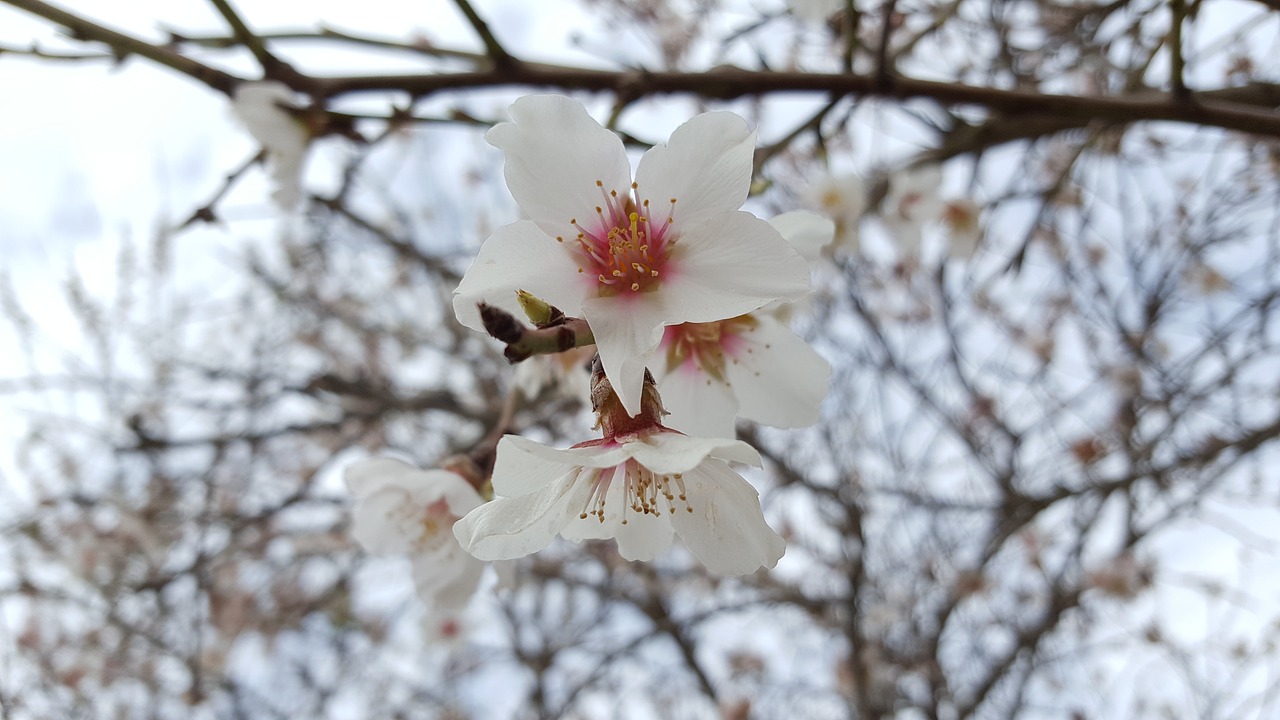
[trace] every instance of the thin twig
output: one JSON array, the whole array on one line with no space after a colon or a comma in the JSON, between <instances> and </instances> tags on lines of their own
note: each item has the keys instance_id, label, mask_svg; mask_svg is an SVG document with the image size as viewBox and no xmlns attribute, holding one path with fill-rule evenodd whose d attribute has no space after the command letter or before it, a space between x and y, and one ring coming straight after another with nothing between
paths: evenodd
<instances>
[{"instance_id":1,"label":"thin twig","mask_svg":"<svg viewBox=\"0 0 1280 720\"><path fill-rule=\"evenodd\" d=\"M209 0L227 22L238 42L249 50L258 61L263 70L266 77L277 77L281 70L286 70L286 74L296 74L285 63L274 57L266 47L263 41L251 31L236 11L232 8L227 0Z\"/></svg>"},{"instance_id":2,"label":"thin twig","mask_svg":"<svg viewBox=\"0 0 1280 720\"><path fill-rule=\"evenodd\" d=\"M496 70L506 70L517 65L518 61L506 51L493 34L488 25L477 13L468 0L453 0L464 15L482 41Z\"/></svg>"},{"instance_id":3,"label":"thin twig","mask_svg":"<svg viewBox=\"0 0 1280 720\"><path fill-rule=\"evenodd\" d=\"M1174 101L1178 103L1184 103L1190 101L1190 94L1185 83L1185 60L1183 52L1182 34L1183 24L1186 15L1185 0L1171 0L1170 52L1171 56L1171 82Z\"/></svg>"}]
</instances>

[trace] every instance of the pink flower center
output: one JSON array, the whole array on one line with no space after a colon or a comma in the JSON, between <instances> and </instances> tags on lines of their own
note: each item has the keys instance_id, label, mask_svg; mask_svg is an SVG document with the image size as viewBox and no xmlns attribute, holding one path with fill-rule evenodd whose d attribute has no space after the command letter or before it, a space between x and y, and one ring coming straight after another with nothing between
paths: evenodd
<instances>
[{"instance_id":1,"label":"pink flower center","mask_svg":"<svg viewBox=\"0 0 1280 720\"><path fill-rule=\"evenodd\" d=\"M596 277L600 295L646 292L656 289L676 240L670 229L677 200L670 198L670 208L664 219L655 222L648 199L640 201L637 184L632 182L630 195L620 196L616 190L605 191L602 180L596 182L602 197L602 205L595 207L596 219L582 223L576 218L569 220L578 232L569 248L579 263L578 272ZM557 242L565 243L565 237L557 236Z\"/></svg>"},{"instance_id":2,"label":"pink flower center","mask_svg":"<svg viewBox=\"0 0 1280 720\"><path fill-rule=\"evenodd\" d=\"M693 369L721 382L727 382L725 371L726 362L733 361L733 357L741 348L743 334L753 331L760 324L752 315L748 314L725 320L707 323L687 323L666 327L661 347L666 348L667 372L673 372L691 362Z\"/></svg>"},{"instance_id":3,"label":"pink flower center","mask_svg":"<svg viewBox=\"0 0 1280 720\"><path fill-rule=\"evenodd\" d=\"M417 517L410 515L410 519L414 524L418 532L414 544L421 551L433 551L448 544L451 537L451 528L458 519L451 511L445 498L441 498L421 508ZM412 514L411 506L406 506L404 511Z\"/></svg>"},{"instance_id":4,"label":"pink flower center","mask_svg":"<svg viewBox=\"0 0 1280 720\"><path fill-rule=\"evenodd\" d=\"M591 492L579 516L582 520L594 515L600 523L604 521L608 491L614 482L623 482L624 506L621 523L628 524L627 510L643 515L661 516L664 504L668 513L676 513L677 497L689 513L694 511L688 500L682 473L664 475L656 474L632 458L617 466L596 470Z\"/></svg>"}]
</instances>

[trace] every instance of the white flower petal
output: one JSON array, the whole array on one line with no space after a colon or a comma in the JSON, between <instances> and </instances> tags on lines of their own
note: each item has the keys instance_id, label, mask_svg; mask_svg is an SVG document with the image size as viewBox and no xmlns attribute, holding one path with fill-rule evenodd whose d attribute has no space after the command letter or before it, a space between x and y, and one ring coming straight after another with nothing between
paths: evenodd
<instances>
[{"instance_id":1,"label":"white flower petal","mask_svg":"<svg viewBox=\"0 0 1280 720\"><path fill-rule=\"evenodd\" d=\"M607 297L589 298L582 303L582 312L595 337L597 349L606 374L626 411L633 416L639 413L645 365L644 360L661 341L663 325L681 321L670 319L667 285L675 285L672 281L655 292Z\"/></svg>"},{"instance_id":2,"label":"white flower petal","mask_svg":"<svg viewBox=\"0 0 1280 720\"><path fill-rule=\"evenodd\" d=\"M740 413L745 418L777 427L802 427L814 424L819 419L821 404L826 394L831 371L830 364L806 342L777 320L766 315L759 315L757 326L739 335L742 345L735 354L733 362L726 364L726 371L741 407Z\"/></svg>"},{"instance_id":3,"label":"white flower petal","mask_svg":"<svg viewBox=\"0 0 1280 720\"><path fill-rule=\"evenodd\" d=\"M619 554L625 559L631 561L651 561L669 547L674 533L670 522L665 517L657 517L650 515L639 515L630 511L627 524L618 524L614 535ZM677 506L677 512L683 511L683 506Z\"/></svg>"},{"instance_id":4,"label":"white flower petal","mask_svg":"<svg viewBox=\"0 0 1280 720\"><path fill-rule=\"evenodd\" d=\"M477 305L482 300L523 318L515 291L523 289L572 315L577 312L592 283L583 279L571 254L559 243L530 222L522 221L497 229L483 244L476 259L453 294L454 309L459 321L465 326L475 330L484 331Z\"/></svg>"},{"instance_id":5,"label":"white flower petal","mask_svg":"<svg viewBox=\"0 0 1280 720\"><path fill-rule=\"evenodd\" d=\"M484 563L463 552L461 547L455 546L455 552L444 558L414 557L412 565L412 572L416 593L423 602L435 609L457 609L465 606L475 592L484 570Z\"/></svg>"},{"instance_id":6,"label":"white flower petal","mask_svg":"<svg viewBox=\"0 0 1280 720\"><path fill-rule=\"evenodd\" d=\"M344 470L344 480L348 488L359 498L367 498L389 489L406 490L415 502L424 506L444 497L453 515L462 516L483 502L475 489L460 476L450 471L436 469L423 470L393 458L377 457L353 463Z\"/></svg>"},{"instance_id":7,"label":"white flower petal","mask_svg":"<svg viewBox=\"0 0 1280 720\"><path fill-rule=\"evenodd\" d=\"M759 455L749 444L734 439L690 437L676 432L660 432L646 437L642 442L628 443L627 447L638 462L658 474L684 473L695 469L708 457L724 459L758 466L762 463Z\"/></svg>"},{"instance_id":8,"label":"white flower petal","mask_svg":"<svg viewBox=\"0 0 1280 720\"><path fill-rule=\"evenodd\" d=\"M585 518L571 517L560 533L565 538L579 542L584 540L615 539L620 555L630 561L650 561L669 546L673 535L673 531L665 515L657 516L637 513L632 510L625 494L625 481L621 475L612 475L622 469L609 468L603 471L607 477L612 479L606 492L603 519L595 515L589 515ZM588 473L579 482L594 481L595 475Z\"/></svg>"},{"instance_id":9,"label":"white flower petal","mask_svg":"<svg viewBox=\"0 0 1280 720\"><path fill-rule=\"evenodd\" d=\"M602 181L605 191L616 190L621 196L630 192L630 167L621 139L594 121L580 103L561 95L536 95L519 98L509 109L513 121L497 124L486 135L484 139L504 152L506 181L514 197L524 212L548 234L572 237L571 219L587 219L601 202L601 190L595 182Z\"/></svg>"},{"instance_id":10,"label":"white flower petal","mask_svg":"<svg viewBox=\"0 0 1280 720\"><path fill-rule=\"evenodd\" d=\"M822 249L833 242L836 228L833 220L805 211L793 211L776 216L768 221L791 246L808 262L813 262L819 259Z\"/></svg>"},{"instance_id":11,"label":"white flower petal","mask_svg":"<svg viewBox=\"0 0 1280 720\"><path fill-rule=\"evenodd\" d=\"M667 144L655 146L645 153L637 169L636 178L641 198L650 200L652 208L667 208L670 198L677 198L674 214L676 228L687 228L715 215L740 209L748 195L752 176L755 136L741 117L726 111L697 115L676 129Z\"/></svg>"},{"instance_id":12,"label":"white flower petal","mask_svg":"<svg viewBox=\"0 0 1280 720\"><path fill-rule=\"evenodd\" d=\"M751 312L775 300L795 300L807 294L810 288L809 270L803 258L784 241L776 230L766 222L746 212L734 212L718 215L682 234L673 253L674 277L665 278L659 291L664 295L663 304L673 310L664 324L718 321Z\"/></svg>"},{"instance_id":13,"label":"white flower petal","mask_svg":"<svg viewBox=\"0 0 1280 720\"><path fill-rule=\"evenodd\" d=\"M571 517L576 519L590 491L590 484L578 481L578 473L571 469L556 481L535 492L516 497L500 498L483 505L455 523L453 528L455 536L464 549L476 558L488 561L514 559L545 548Z\"/></svg>"},{"instance_id":14,"label":"white flower petal","mask_svg":"<svg viewBox=\"0 0 1280 720\"><path fill-rule=\"evenodd\" d=\"M495 494L504 497L522 496L542 491L581 464L575 456L564 451L549 447L520 436L508 435L500 439L496 449L496 458L492 481Z\"/></svg>"},{"instance_id":15,"label":"white flower petal","mask_svg":"<svg viewBox=\"0 0 1280 720\"><path fill-rule=\"evenodd\" d=\"M673 528L696 558L712 571L723 575L740 575L754 572L760 568L773 568L785 551L785 542L765 522L756 490L723 462L710 460L683 476L693 513L679 509L670 517Z\"/></svg>"},{"instance_id":16,"label":"white flower petal","mask_svg":"<svg viewBox=\"0 0 1280 720\"><path fill-rule=\"evenodd\" d=\"M344 469L344 481L349 490L358 497L368 496L390 485L404 485L408 478L421 470L402 461L384 457L375 457L353 463Z\"/></svg>"},{"instance_id":17,"label":"white flower petal","mask_svg":"<svg viewBox=\"0 0 1280 720\"><path fill-rule=\"evenodd\" d=\"M664 407L669 414L663 418L663 425L696 437L736 437L735 421L739 408L739 403L729 386L696 368L691 360L658 378L658 387Z\"/></svg>"},{"instance_id":18,"label":"white flower petal","mask_svg":"<svg viewBox=\"0 0 1280 720\"><path fill-rule=\"evenodd\" d=\"M545 481L531 480L523 482L511 480L507 475L516 473L541 477L544 472L540 466L530 463L547 463L549 467L557 465L563 468L603 468L616 466L631 457L631 453L624 445L612 442L562 449L547 446L520 436L508 435L501 440L498 447L498 457L494 472L495 476L502 475L505 490L498 490L501 495L517 495L538 490L545 486Z\"/></svg>"},{"instance_id":19,"label":"white flower petal","mask_svg":"<svg viewBox=\"0 0 1280 720\"><path fill-rule=\"evenodd\" d=\"M353 511L350 535L369 552L380 555L411 554L415 549L415 537L403 531L400 523L394 522L393 518L406 507L414 503L414 498L405 488L391 486L383 488L362 498Z\"/></svg>"},{"instance_id":20,"label":"white flower petal","mask_svg":"<svg viewBox=\"0 0 1280 720\"><path fill-rule=\"evenodd\" d=\"M232 112L249 132L267 151L267 160L275 186L273 197L282 209L292 210L301 198L301 172L311 137L305 125L280 106L297 106L295 94L288 86L275 81L241 83L236 89L232 101Z\"/></svg>"}]
</instances>

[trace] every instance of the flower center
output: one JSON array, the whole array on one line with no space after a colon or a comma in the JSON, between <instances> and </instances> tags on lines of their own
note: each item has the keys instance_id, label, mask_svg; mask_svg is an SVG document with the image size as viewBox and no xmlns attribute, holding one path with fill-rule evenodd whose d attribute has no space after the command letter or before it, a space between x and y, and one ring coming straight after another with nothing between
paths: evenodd
<instances>
[{"instance_id":1,"label":"flower center","mask_svg":"<svg viewBox=\"0 0 1280 720\"><path fill-rule=\"evenodd\" d=\"M666 348L667 373L671 373L691 362L694 370L701 372L722 383L727 383L725 372L726 361L739 351L742 344L741 336L754 330L760 324L752 315L748 314L725 320L708 323L687 323L666 327L661 345Z\"/></svg>"},{"instance_id":2,"label":"flower center","mask_svg":"<svg viewBox=\"0 0 1280 720\"><path fill-rule=\"evenodd\" d=\"M614 482L623 482L624 506L621 523L628 524L627 510L643 515L661 516L664 503L669 513L676 513L676 500L683 502L687 512L693 513L693 509L688 500L682 473L665 475L655 474L632 458L617 466L596 470L591 492L580 514L580 520L594 515L600 523L604 521L608 491Z\"/></svg>"},{"instance_id":3,"label":"flower center","mask_svg":"<svg viewBox=\"0 0 1280 720\"><path fill-rule=\"evenodd\" d=\"M421 552L434 551L446 545L451 539L451 528L458 518L451 513L447 502L443 497L423 507L414 508L411 504L404 505L397 511L401 521L407 525L409 530L408 535L413 538L413 544Z\"/></svg>"},{"instance_id":4,"label":"flower center","mask_svg":"<svg viewBox=\"0 0 1280 720\"><path fill-rule=\"evenodd\" d=\"M569 222L579 231L569 247L577 260L579 272L596 278L600 294L605 296L650 291L659 285L662 271L677 238L670 230L677 200L671 197L669 211L664 219L655 222L648 199L640 200L637 183L632 182L630 195L620 196L616 190L605 191L602 181L596 180L603 202L595 208L596 219L581 224L576 217ZM557 236L557 242L566 243L564 236Z\"/></svg>"}]
</instances>

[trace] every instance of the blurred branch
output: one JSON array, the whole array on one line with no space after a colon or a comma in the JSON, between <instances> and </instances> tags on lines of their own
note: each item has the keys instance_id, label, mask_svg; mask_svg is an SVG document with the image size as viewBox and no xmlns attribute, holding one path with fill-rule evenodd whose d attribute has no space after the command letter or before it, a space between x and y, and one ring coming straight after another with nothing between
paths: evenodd
<instances>
[{"instance_id":1,"label":"blurred branch","mask_svg":"<svg viewBox=\"0 0 1280 720\"><path fill-rule=\"evenodd\" d=\"M506 51L493 34L488 25L479 15L468 0L454 0L455 4L464 15L484 44L496 71L506 71L518 64L517 60Z\"/></svg>"},{"instance_id":2,"label":"blurred branch","mask_svg":"<svg viewBox=\"0 0 1280 720\"><path fill-rule=\"evenodd\" d=\"M1167 95L1151 88L1119 96L1073 96L896 77L886 83L887 65L881 64L871 75L759 71L723 66L707 72L659 72L561 67L519 62L505 66L468 72L332 77L297 77L297 88L325 98L350 93L402 90L420 98L440 91L500 87L548 87L562 90L605 91L629 98L678 93L723 100L780 93L823 92L835 98L850 95L898 99L930 99L945 105L974 105L1004 116L1003 123L1020 127L1028 120L1063 123L1057 129L1079 126L1095 119L1125 124L1137 121L1167 120L1280 138L1280 115L1275 112L1280 85L1256 83L1243 88L1225 88L1194 93L1195 103L1169 103ZM121 55L138 54L184 73L228 94L241 79L199 63L181 54L104 27L37 0L3 0L9 4L69 28L75 38L107 43Z\"/></svg>"},{"instance_id":3,"label":"blurred branch","mask_svg":"<svg viewBox=\"0 0 1280 720\"><path fill-rule=\"evenodd\" d=\"M1175 121L1280 137L1280 115L1272 111L1271 99L1280 93L1280 85L1256 84L1257 93L1241 93L1238 87L1197 93L1195 105L1171 105L1163 94L1150 89L1122 97L1082 97L896 77L888 88L874 75L757 71L725 67L702 73L594 70L585 68L552 69L522 65L504 72L488 71L443 74L334 77L315 80L324 95L401 89L420 97L444 90L521 86L550 87L568 90L605 91L641 96L682 93L723 100L778 93L811 92L904 99L931 99L946 105L974 105L1005 114L1010 119L1053 117L1070 127L1096 119L1125 123L1146 120Z\"/></svg>"},{"instance_id":4,"label":"blurred branch","mask_svg":"<svg viewBox=\"0 0 1280 720\"><path fill-rule=\"evenodd\" d=\"M274 78L283 80L292 86L298 77L296 71L270 53L262 39L252 32L227 0L209 0L231 28L238 42L248 49L258 61L266 78Z\"/></svg>"},{"instance_id":5,"label":"blurred branch","mask_svg":"<svg viewBox=\"0 0 1280 720\"><path fill-rule=\"evenodd\" d=\"M163 48L134 37L92 22L76 14L37 0L4 0L7 4L51 21L66 28L71 37L78 40L104 43L112 48L116 57L122 60L133 53L187 75L229 96L242 80L230 74L205 65L171 49Z\"/></svg>"}]
</instances>

